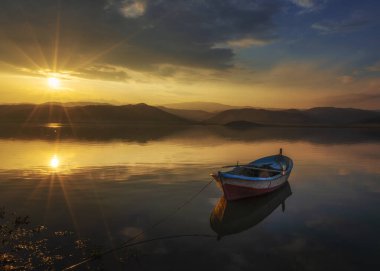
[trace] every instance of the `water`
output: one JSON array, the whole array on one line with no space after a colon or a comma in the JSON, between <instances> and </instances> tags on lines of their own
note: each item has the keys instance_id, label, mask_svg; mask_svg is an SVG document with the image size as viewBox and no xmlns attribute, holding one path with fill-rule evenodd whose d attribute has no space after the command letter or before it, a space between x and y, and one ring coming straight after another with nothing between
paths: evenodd
<instances>
[{"instance_id":1,"label":"water","mask_svg":"<svg viewBox=\"0 0 380 271\"><path fill-rule=\"evenodd\" d=\"M51 232L62 230L72 231L75 239L91 239L91 245L102 251L119 245L149 228L135 242L165 236L182 235L186 236L148 242L105 256L100 260L80 266L79 270L100 267L109 270L253 270L361 270L380 266L377 261L380 254L380 166L380 131L372 129L262 128L250 130L234 130L218 127L172 127L160 128L102 127L95 129L88 127L62 127L61 126L25 127L21 131L15 127L0 131L0 206L18 214L29 215L33 225L46 225ZM277 153L282 146L284 153L293 159L295 166L289 180L290 190L264 198L226 207L226 220L219 226L212 226L223 205L221 201L222 192L214 182L188 203L182 206L211 180L209 175L223 165L239 162L245 163L260 157ZM84 257L79 251L72 251L79 254L65 259L57 264L58 270Z\"/></svg>"}]
</instances>

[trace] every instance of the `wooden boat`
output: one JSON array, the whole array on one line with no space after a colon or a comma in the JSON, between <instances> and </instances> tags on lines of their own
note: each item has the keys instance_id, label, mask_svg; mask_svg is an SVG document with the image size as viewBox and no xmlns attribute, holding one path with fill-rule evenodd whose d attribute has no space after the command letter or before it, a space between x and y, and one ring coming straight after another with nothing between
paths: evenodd
<instances>
[{"instance_id":1,"label":"wooden boat","mask_svg":"<svg viewBox=\"0 0 380 271\"><path fill-rule=\"evenodd\" d=\"M292 194L290 186L288 182L287 182L277 190L272 193L267 194L260 197L250 198L238 201L227 201L225 197L221 197L213 209L210 218L210 226L218 235L218 239L226 235L235 234L246 230L258 224L271 214L280 205L282 205L282 211L285 211L285 200Z\"/></svg>"},{"instance_id":2,"label":"wooden boat","mask_svg":"<svg viewBox=\"0 0 380 271\"><path fill-rule=\"evenodd\" d=\"M280 149L280 154L264 157L245 165L225 166L226 167L234 167L232 170L225 172L220 171L216 174L210 174L217 182L219 182L223 190L225 198L228 200L235 200L265 194L273 191L279 188L287 181L293 167L293 162L289 157L282 155L282 149Z\"/></svg>"}]
</instances>

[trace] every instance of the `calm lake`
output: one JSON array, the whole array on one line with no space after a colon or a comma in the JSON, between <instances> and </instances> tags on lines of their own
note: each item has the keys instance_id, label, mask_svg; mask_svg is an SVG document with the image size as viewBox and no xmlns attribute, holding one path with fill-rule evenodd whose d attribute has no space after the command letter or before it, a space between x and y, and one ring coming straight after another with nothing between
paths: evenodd
<instances>
[{"instance_id":1,"label":"calm lake","mask_svg":"<svg viewBox=\"0 0 380 271\"><path fill-rule=\"evenodd\" d=\"M102 268L106 270L340 270L375 270L379 267L380 243L380 131L375 129L285 128L257 128L249 130L236 130L220 127L132 127L101 127L96 129L89 127L62 127L57 124L44 127L1 128L0 137L0 207L20 215L29 215L32 225L46 225L49 232L71 231L73 239L88 240L99 252L119 246L131 238L136 237L132 242L147 241L106 255L100 259L80 266L76 270ZM215 182L207 186L212 179L209 174L217 171L224 165L249 162L260 157L278 153L280 147L294 162L294 168L289 179L289 186L271 195L235 204L223 202L221 190ZM80 261L86 255L79 249L73 249L69 253L76 254L59 261L56 266L58 270ZM59 246L60 240L53 242ZM224 215L224 220L217 219Z\"/></svg>"}]
</instances>

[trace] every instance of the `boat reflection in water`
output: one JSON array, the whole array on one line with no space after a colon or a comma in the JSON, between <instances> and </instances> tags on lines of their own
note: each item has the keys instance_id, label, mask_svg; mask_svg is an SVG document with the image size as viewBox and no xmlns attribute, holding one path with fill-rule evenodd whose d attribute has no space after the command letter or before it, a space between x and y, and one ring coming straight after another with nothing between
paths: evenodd
<instances>
[{"instance_id":1,"label":"boat reflection in water","mask_svg":"<svg viewBox=\"0 0 380 271\"><path fill-rule=\"evenodd\" d=\"M245 199L237 201L227 201L224 196L219 199L212 212L210 218L210 226L218 235L218 240L225 235L235 234L246 230L258 224L268 216L280 205L282 205L282 211L285 211L285 200L292 194L290 186L287 181L281 188L271 193L258 197Z\"/></svg>"}]
</instances>

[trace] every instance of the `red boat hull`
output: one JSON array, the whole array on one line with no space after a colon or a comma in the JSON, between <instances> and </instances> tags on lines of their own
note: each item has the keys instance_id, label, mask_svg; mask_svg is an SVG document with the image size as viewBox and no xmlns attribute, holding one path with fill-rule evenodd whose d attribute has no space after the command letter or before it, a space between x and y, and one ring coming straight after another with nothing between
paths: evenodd
<instances>
[{"instance_id":1,"label":"red boat hull","mask_svg":"<svg viewBox=\"0 0 380 271\"><path fill-rule=\"evenodd\" d=\"M243 187L233 185L229 184L224 184L223 187L224 194L227 200L236 200L251 197L259 196L273 191L277 189L282 186L282 184L278 186L264 189L259 189Z\"/></svg>"},{"instance_id":2,"label":"red boat hull","mask_svg":"<svg viewBox=\"0 0 380 271\"><path fill-rule=\"evenodd\" d=\"M238 180L230 179L224 179L220 180L218 175L212 174L211 176L219 183L223 190L225 198L228 200L235 200L252 197L259 196L276 190L282 186L287 180L289 176L283 176L273 181L266 181L258 183L256 182Z\"/></svg>"}]
</instances>

